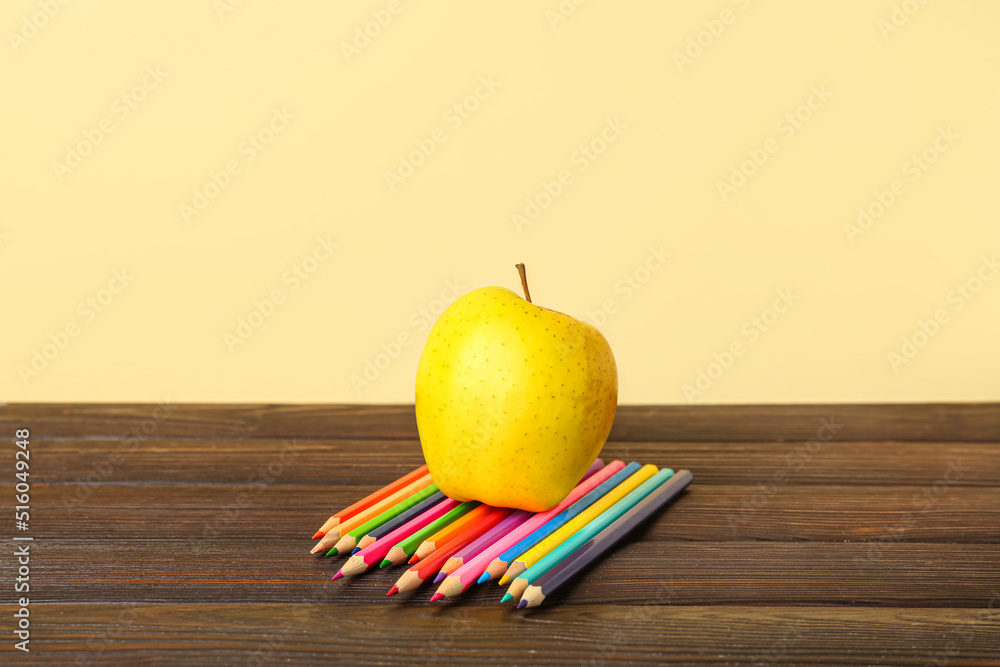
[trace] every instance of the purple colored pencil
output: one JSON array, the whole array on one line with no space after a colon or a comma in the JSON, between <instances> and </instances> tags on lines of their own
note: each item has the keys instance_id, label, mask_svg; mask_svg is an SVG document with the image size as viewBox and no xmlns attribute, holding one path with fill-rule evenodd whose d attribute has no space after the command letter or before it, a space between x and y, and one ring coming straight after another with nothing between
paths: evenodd
<instances>
[{"instance_id":1,"label":"purple colored pencil","mask_svg":"<svg viewBox=\"0 0 1000 667\"><path fill-rule=\"evenodd\" d=\"M473 558L510 531L519 526L535 514L525 510L517 510L487 532L448 559L435 578L433 583L440 583L447 575L456 570L469 560Z\"/></svg>"}]
</instances>

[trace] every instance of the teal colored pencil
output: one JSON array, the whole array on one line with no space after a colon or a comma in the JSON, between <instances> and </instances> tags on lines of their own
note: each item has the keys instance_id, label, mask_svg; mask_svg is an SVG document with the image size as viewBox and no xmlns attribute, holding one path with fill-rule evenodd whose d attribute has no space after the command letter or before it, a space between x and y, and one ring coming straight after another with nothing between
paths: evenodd
<instances>
[{"instance_id":1,"label":"teal colored pencil","mask_svg":"<svg viewBox=\"0 0 1000 667\"><path fill-rule=\"evenodd\" d=\"M405 562L413 555L424 540L481 504L476 500L463 503L435 521L391 548L384 560L380 563L380 567L384 567Z\"/></svg>"},{"instance_id":2,"label":"teal colored pencil","mask_svg":"<svg viewBox=\"0 0 1000 667\"><path fill-rule=\"evenodd\" d=\"M657 472L653 476L577 532L543 558L519 575L511 584L501 602L505 602L513 598L520 598L525 589L533 582L602 531L644 499L648 495L673 476L674 470L666 468Z\"/></svg>"},{"instance_id":3,"label":"teal colored pencil","mask_svg":"<svg viewBox=\"0 0 1000 667\"><path fill-rule=\"evenodd\" d=\"M611 524L530 584L522 595L518 608L531 607L541 604L549 595L598 558L688 486L692 479L690 471L682 470L651 492L642 500Z\"/></svg>"},{"instance_id":4,"label":"teal colored pencil","mask_svg":"<svg viewBox=\"0 0 1000 667\"><path fill-rule=\"evenodd\" d=\"M640 469L640 464L636 462L631 462L565 510L561 512L502 554L498 559L508 565L518 557L553 532L594 503L623 481Z\"/></svg>"}]
</instances>

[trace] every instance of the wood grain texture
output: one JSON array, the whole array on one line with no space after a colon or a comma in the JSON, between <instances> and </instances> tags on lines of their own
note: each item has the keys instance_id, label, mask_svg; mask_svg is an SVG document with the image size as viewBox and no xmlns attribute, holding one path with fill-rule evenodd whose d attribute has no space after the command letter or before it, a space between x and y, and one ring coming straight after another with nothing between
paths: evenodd
<instances>
[{"instance_id":1,"label":"wood grain texture","mask_svg":"<svg viewBox=\"0 0 1000 667\"><path fill-rule=\"evenodd\" d=\"M3 649L2 664L176 665L359 664L685 664L1000 665L1000 407L993 405L881 406L718 406L622 408L603 456L693 470L694 482L684 494L536 610L519 612L498 604L503 588L478 585L453 602L428 604L431 587L391 598L383 597L400 572L391 568L335 583L328 580L343 561L309 556L310 534L330 514L422 463L410 406L174 406L130 405L0 405L0 432L31 428L32 654ZM13 466L0 468L0 493L13 497ZM15 578L17 565L9 556L1 561L5 582ZM823 420L841 425L832 436L815 439Z\"/></svg>"},{"instance_id":2,"label":"wood grain texture","mask_svg":"<svg viewBox=\"0 0 1000 667\"><path fill-rule=\"evenodd\" d=\"M825 419L844 426L837 434L838 440L960 441L1000 442L1000 404L956 404L713 405L683 406L619 406L609 441L769 441L805 440L815 436ZM160 404L10 404L0 407L0 428L15 428L19 420L29 420L49 438L125 437L138 425L147 438L201 437L209 433L217 437L247 438L416 439L417 433L413 405L277 405L255 404L173 404L165 401Z\"/></svg>"}]
</instances>

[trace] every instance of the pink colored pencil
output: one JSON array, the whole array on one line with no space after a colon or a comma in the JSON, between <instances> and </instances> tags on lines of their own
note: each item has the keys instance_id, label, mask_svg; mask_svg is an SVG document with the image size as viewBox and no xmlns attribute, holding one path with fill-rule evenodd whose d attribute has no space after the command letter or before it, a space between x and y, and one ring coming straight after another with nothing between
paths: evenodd
<instances>
[{"instance_id":1,"label":"pink colored pencil","mask_svg":"<svg viewBox=\"0 0 1000 667\"><path fill-rule=\"evenodd\" d=\"M576 486L564 500L555 507L545 512L535 514L505 536L494 543L445 578L432 599L438 599L455 595L465 591L475 583L481 575L488 572L488 568L496 558L532 532L574 503L624 467L625 463L620 460L615 460L590 476Z\"/></svg>"},{"instance_id":2,"label":"pink colored pencil","mask_svg":"<svg viewBox=\"0 0 1000 667\"><path fill-rule=\"evenodd\" d=\"M439 583L449 574L456 570L506 534L523 523L531 517L534 513L524 510L516 510L490 530L449 558L434 579L434 583Z\"/></svg>"},{"instance_id":3,"label":"pink colored pencil","mask_svg":"<svg viewBox=\"0 0 1000 667\"><path fill-rule=\"evenodd\" d=\"M392 547L461 504L458 500L446 498L420 514L380 539L354 554L333 578L335 580L345 576L349 576L363 572L380 563L386 556Z\"/></svg>"}]
</instances>

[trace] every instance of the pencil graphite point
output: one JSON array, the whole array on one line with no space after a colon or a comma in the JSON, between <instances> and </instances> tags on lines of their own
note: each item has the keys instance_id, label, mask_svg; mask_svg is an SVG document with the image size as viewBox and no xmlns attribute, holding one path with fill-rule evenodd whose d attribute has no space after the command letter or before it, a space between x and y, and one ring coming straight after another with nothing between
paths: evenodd
<instances>
[{"instance_id":1,"label":"pencil graphite point","mask_svg":"<svg viewBox=\"0 0 1000 667\"><path fill-rule=\"evenodd\" d=\"M477 581L477 583L484 583L490 580L490 573L487 571L481 574Z\"/></svg>"},{"instance_id":2,"label":"pencil graphite point","mask_svg":"<svg viewBox=\"0 0 1000 667\"><path fill-rule=\"evenodd\" d=\"M520 599L528 585L528 580L523 578L517 577L512 583L508 590L508 592L512 598L516 598Z\"/></svg>"},{"instance_id":3,"label":"pencil graphite point","mask_svg":"<svg viewBox=\"0 0 1000 667\"><path fill-rule=\"evenodd\" d=\"M333 582L334 581L344 576L342 572L338 571L332 578Z\"/></svg>"},{"instance_id":4,"label":"pencil graphite point","mask_svg":"<svg viewBox=\"0 0 1000 667\"><path fill-rule=\"evenodd\" d=\"M394 584L391 589L386 593L386 596L392 596L398 593L398 589Z\"/></svg>"},{"instance_id":5,"label":"pencil graphite point","mask_svg":"<svg viewBox=\"0 0 1000 667\"><path fill-rule=\"evenodd\" d=\"M352 556L358 553L362 548L363 547L358 546L354 548L351 553Z\"/></svg>"},{"instance_id":6,"label":"pencil graphite point","mask_svg":"<svg viewBox=\"0 0 1000 667\"><path fill-rule=\"evenodd\" d=\"M509 574L505 574L505 575L501 577L498 583L499 587L504 585L510 581L510 576L507 575Z\"/></svg>"},{"instance_id":7,"label":"pencil graphite point","mask_svg":"<svg viewBox=\"0 0 1000 667\"><path fill-rule=\"evenodd\" d=\"M527 601L522 599L518 602L517 609L522 609L526 607L528 603L527 602Z\"/></svg>"},{"instance_id":8,"label":"pencil graphite point","mask_svg":"<svg viewBox=\"0 0 1000 667\"><path fill-rule=\"evenodd\" d=\"M433 581L433 583L437 584L444 580L444 578L449 574L443 571L438 573L435 577Z\"/></svg>"},{"instance_id":9,"label":"pencil graphite point","mask_svg":"<svg viewBox=\"0 0 1000 667\"><path fill-rule=\"evenodd\" d=\"M320 539L321 538L325 535L325 531L320 530L316 532L312 538L314 540Z\"/></svg>"},{"instance_id":10,"label":"pencil graphite point","mask_svg":"<svg viewBox=\"0 0 1000 667\"><path fill-rule=\"evenodd\" d=\"M407 564L411 564L411 565L416 563L422 558L416 553L412 556L411 556L407 562Z\"/></svg>"},{"instance_id":11,"label":"pencil graphite point","mask_svg":"<svg viewBox=\"0 0 1000 667\"><path fill-rule=\"evenodd\" d=\"M443 594L439 592L435 592L430 599L430 602L434 602L445 597Z\"/></svg>"},{"instance_id":12,"label":"pencil graphite point","mask_svg":"<svg viewBox=\"0 0 1000 667\"><path fill-rule=\"evenodd\" d=\"M380 563L379 567L382 568L394 564L389 559L385 559Z\"/></svg>"},{"instance_id":13,"label":"pencil graphite point","mask_svg":"<svg viewBox=\"0 0 1000 667\"><path fill-rule=\"evenodd\" d=\"M501 603L505 603L514 598L513 597L509 592L502 597L501 602Z\"/></svg>"},{"instance_id":14,"label":"pencil graphite point","mask_svg":"<svg viewBox=\"0 0 1000 667\"><path fill-rule=\"evenodd\" d=\"M330 549L330 550L326 555L326 557L329 557L336 556L338 552L336 547L334 547Z\"/></svg>"}]
</instances>

